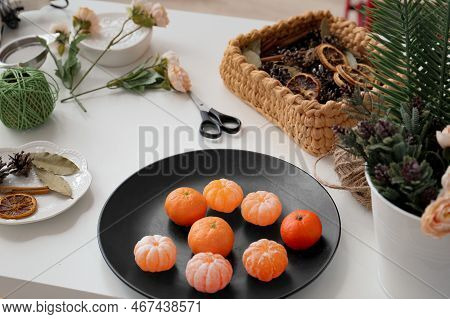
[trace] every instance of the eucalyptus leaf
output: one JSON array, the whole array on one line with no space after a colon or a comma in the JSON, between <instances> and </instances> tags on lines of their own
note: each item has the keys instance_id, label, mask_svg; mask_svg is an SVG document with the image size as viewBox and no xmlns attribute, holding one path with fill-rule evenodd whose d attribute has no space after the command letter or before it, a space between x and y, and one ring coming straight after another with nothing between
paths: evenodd
<instances>
[{"instance_id":1,"label":"eucalyptus leaf","mask_svg":"<svg viewBox=\"0 0 450 319\"><path fill-rule=\"evenodd\" d=\"M60 176L54 174L54 173L38 168L34 165L34 170L36 174L42 183L50 189L56 192L68 197L72 197L72 190L70 186L65 179L64 179Z\"/></svg>"},{"instance_id":2,"label":"eucalyptus leaf","mask_svg":"<svg viewBox=\"0 0 450 319\"><path fill-rule=\"evenodd\" d=\"M55 174L60 175L71 175L79 171L79 169L76 164L64 157L59 155L46 152L39 153L31 153L33 165L40 169L42 169Z\"/></svg>"}]
</instances>

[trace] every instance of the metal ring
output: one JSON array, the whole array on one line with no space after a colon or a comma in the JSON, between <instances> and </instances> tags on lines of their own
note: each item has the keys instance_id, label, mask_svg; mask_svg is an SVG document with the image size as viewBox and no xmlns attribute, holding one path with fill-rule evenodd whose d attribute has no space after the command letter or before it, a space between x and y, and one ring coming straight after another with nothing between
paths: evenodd
<instances>
[{"instance_id":1,"label":"metal ring","mask_svg":"<svg viewBox=\"0 0 450 319\"><path fill-rule=\"evenodd\" d=\"M45 61L48 53L46 48L41 44L38 36L30 36L28 37L24 37L9 43L5 47L0 50L0 67L6 68L11 67L19 67L17 66L27 67L40 68ZM13 54L23 49L32 46L40 46L43 50L38 54L34 57L29 60L16 63L7 63L7 59Z\"/></svg>"}]
</instances>

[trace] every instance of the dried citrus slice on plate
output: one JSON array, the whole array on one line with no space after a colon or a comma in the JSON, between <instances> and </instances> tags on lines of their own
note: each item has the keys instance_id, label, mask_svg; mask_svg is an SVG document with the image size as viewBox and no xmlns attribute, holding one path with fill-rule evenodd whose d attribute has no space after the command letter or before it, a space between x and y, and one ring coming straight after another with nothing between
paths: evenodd
<instances>
[{"instance_id":1,"label":"dried citrus slice on plate","mask_svg":"<svg viewBox=\"0 0 450 319\"><path fill-rule=\"evenodd\" d=\"M310 74L304 73L299 73L289 80L287 87L295 94L302 95L305 99L309 100L313 100L317 98L320 92L320 84L319 80Z\"/></svg>"},{"instance_id":2,"label":"dried citrus slice on plate","mask_svg":"<svg viewBox=\"0 0 450 319\"><path fill-rule=\"evenodd\" d=\"M1 197L0 198L0 217L6 219L20 219L32 215L36 210L37 206L37 202L35 198L28 194L24 194L21 193L17 194L11 194Z\"/></svg>"},{"instance_id":3,"label":"dried citrus slice on plate","mask_svg":"<svg viewBox=\"0 0 450 319\"><path fill-rule=\"evenodd\" d=\"M338 49L332 45L328 44L320 44L316 49L316 53L320 60L323 65L328 69L332 71L336 71L336 67L339 65L348 65L348 61L344 53L343 53Z\"/></svg>"}]
</instances>

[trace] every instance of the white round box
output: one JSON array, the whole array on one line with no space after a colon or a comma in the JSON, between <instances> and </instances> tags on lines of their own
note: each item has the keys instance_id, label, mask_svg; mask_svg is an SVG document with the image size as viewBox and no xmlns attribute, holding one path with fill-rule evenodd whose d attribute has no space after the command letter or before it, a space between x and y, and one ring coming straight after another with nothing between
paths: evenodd
<instances>
[{"instance_id":1,"label":"white round box","mask_svg":"<svg viewBox=\"0 0 450 319\"><path fill-rule=\"evenodd\" d=\"M119 67L128 65L136 61L146 53L149 49L152 35L152 28L141 28L115 45L110 48L106 54L102 57L98 63L100 65L110 67ZM95 61L106 47L113 37L117 35L121 27L127 16L121 13L105 13L99 15L101 29L99 34L91 36L80 43L80 54L91 62ZM137 27L131 20L126 25L124 29L123 35L131 31Z\"/></svg>"}]
</instances>

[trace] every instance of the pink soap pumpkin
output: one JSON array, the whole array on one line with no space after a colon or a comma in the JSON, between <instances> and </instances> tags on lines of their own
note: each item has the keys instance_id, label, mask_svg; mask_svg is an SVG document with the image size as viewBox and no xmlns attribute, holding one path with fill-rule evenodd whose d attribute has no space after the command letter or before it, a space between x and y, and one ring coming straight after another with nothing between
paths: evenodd
<instances>
[{"instance_id":1,"label":"pink soap pumpkin","mask_svg":"<svg viewBox=\"0 0 450 319\"><path fill-rule=\"evenodd\" d=\"M137 264L143 271L150 272L159 272L168 270L172 268L176 261L176 247L172 240L168 237L157 235L146 236L136 243L134 250L135 260Z\"/></svg>"},{"instance_id":2,"label":"pink soap pumpkin","mask_svg":"<svg viewBox=\"0 0 450 319\"><path fill-rule=\"evenodd\" d=\"M267 226L273 224L278 219L281 214L282 210L282 205L278 197L274 194L269 192L263 191L258 191L253 193L249 193L244 199L241 205L241 213L244 219L248 222L256 225L263 226Z\"/></svg>"},{"instance_id":3,"label":"pink soap pumpkin","mask_svg":"<svg viewBox=\"0 0 450 319\"><path fill-rule=\"evenodd\" d=\"M221 255L208 252L204 253L199 253L193 256L189 261L186 268L186 277L189 284L198 291L205 293L214 293L226 287L231 280L233 272L230 262Z\"/></svg>"}]
</instances>

